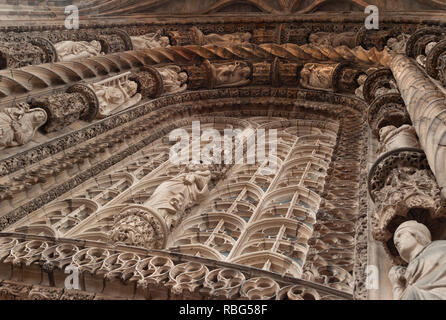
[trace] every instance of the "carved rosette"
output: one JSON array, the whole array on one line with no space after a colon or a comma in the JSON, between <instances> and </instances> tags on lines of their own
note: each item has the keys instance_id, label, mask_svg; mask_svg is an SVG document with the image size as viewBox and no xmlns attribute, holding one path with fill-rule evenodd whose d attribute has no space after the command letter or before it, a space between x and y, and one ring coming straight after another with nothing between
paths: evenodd
<instances>
[{"instance_id":1,"label":"carved rosette","mask_svg":"<svg viewBox=\"0 0 446 320\"><path fill-rule=\"evenodd\" d=\"M386 250L395 262L399 264L403 263L393 243L393 235L397 227L403 222L409 220L416 220L428 226L434 236L442 232L446 215L445 202L441 197L441 191L429 167L426 156L422 150L411 148L401 148L386 153L377 160L369 173L368 184L370 196L375 203L375 212L372 218L372 225L374 238L383 243Z\"/></svg>"},{"instance_id":2,"label":"carved rosette","mask_svg":"<svg viewBox=\"0 0 446 320\"><path fill-rule=\"evenodd\" d=\"M378 138L380 129L386 126L392 125L398 127L405 124L411 124L411 121L403 100L399 94L393 93L389 93L381 96L375 99L372 103L368 111L368 122L373 134Z\"/></svg>"},{"instance_id":3,"label":"carved rosette","mask_svg":"<svg viewBox=\"0 0 446 320\"><path fill-rule=\"evenodd\" d=\"M129 80L136 82L138 86L137 92L141 94L144 98L154 98L158 97L162 94L164 90L162 78L159 72L155 68L149 67L143 67L140 72L133 73L129 78Z\"/></svg>"},{"instance_id":4,"label":"carved rosette","mask_svg":"<svg viewBox=\"0 0 446 320\"><path fill-rule=\"evenodd\" d=\"M167 230L164 220L155 212L145 207L134 205L136 206L130 206L125 209L115 217L112 229L109 232L110 239L115 243L122 243L131 246L143 247L149 249L163 249L165 245L167 237Z\"/></svg>"},{"instance_id":5,"label":"carved rosette","mask_svg":"<svg viewBox=\"0 0 446 320\"><path fill-rule=\"evenodd\" d=\"M375 71L370 74L364 84L363 91L364 98L367 103L370 104L377 98L381 95L391 93L397 93L399 89L396 89L396 83L391 70L383 68Z\"/></svg>"}]
</instances>

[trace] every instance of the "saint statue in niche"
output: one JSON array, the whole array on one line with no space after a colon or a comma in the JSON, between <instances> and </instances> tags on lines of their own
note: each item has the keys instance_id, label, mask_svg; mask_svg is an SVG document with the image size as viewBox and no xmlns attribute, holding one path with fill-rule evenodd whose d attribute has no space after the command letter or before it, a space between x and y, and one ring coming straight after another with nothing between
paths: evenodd
<instances>
[{"instance_id":1,"label":"saint statue in niche","mask_svg":"<svg viewBox=\"0 0 446 320\"><path fill-rule=\"evenodd\" d=\"M161 36L161 31L159 30L155 33L150 33L140 36L132 36L131 39L133 46L134 50L147 49L149 49L161 47L170 47L170 42L169 38L165 36Z\"/></svg>"},{"instance_id":2,"label":"saint statue in niche","mask_svg":"<svg viewBox=\"0 0 446 320\"><path fill-rule=\"evenodd\" d=\"M7 108L0 113L0 150L1 150L7 147L11 147L23 145L29 142L34 136L38 128L45 124L47 120L47 113L42 109L37 108L33 109L29 109L29 105L25 103L22 103L13 108Z\"/></svg>"},{"instance_id":3,"label":"saint statue in niche","mask_svg":"<svg viewBox=\"0 0 446 320\"><path fill-rule=\"evenodd\" d=\"M162 183L154 192L150 199L143 205L155 210L165 219L168 228L174 227L187 209L198 203L208 194L209 190L208 186L212 176L209 165L201 164L196 164L190 163L175 177Z\"/></svg>"},{"instance_id":4,"label":"saint statue in niche","mask_svg":"<svg viewBox=\"0 0 446 320\"><path fill-rule=\"evenodd\" d=\"M91 87L95 92L99 102L99 109L98 118L104 118L114 113L127 109L142 100L142 95L137 92L138 87L136 82L127 79L127 76L131 73L126 73L126 74L111 78L95 84L92 84Z\"/></svg>"},{"instance_id":5,"label":"saint statue in niche","mask_svg":"<svg viewBox=\"0 0 446 320\"><path fill-rule=\"evenodd\" d=\"M389 273L389 278L393 287L394 299L401 300L442 300L446 299L446 241L442 240L432 242L430 230L424 225L413 220L402 223L398 228L394 235L394 243L402 259L408 263L407 268L396 266L392 267Z\"/></svg>"},{"instance_id":6,"label":"saint statue in niche","mask_svg":"<svg viewBox=\"0 0 446 320\"><path fill-rule=\"evenodd\" d=\"M101 52L102 48L99 41L94 40L90 42L84 41L77 41L79 42L71 41L64 41L57 43L54 45L58 55L60 61L71 61L77 59L86 58L103 54Z\"/></svg>"}]
</instances>

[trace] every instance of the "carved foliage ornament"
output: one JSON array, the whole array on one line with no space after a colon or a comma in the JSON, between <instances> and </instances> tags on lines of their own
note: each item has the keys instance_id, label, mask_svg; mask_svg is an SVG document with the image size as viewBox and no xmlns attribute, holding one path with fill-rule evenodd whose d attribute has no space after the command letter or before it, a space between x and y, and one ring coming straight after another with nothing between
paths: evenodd
<instances>
[{"instance_id":1,"label":"carved foliage ornament","mask_svg":"<svg viewBox=\"0 0 446 320\"><path fill-rule=\"evenodd\" d=\"M141 206L132 206L119 213L115 218L112 230L109 233L110 239L116 243L122 243L126 245L143 247L150 249L162 249L165 244L167 236L167 232L164 221L156 212Z\"/></svg>"}]
</instances>

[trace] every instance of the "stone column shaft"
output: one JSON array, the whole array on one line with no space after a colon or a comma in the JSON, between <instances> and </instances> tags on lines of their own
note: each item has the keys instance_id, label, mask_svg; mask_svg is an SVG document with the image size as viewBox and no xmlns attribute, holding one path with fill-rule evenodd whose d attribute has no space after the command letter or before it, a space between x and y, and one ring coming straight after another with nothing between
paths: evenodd
<instances>
[{"instance_id":1,"label":"stone column shaft","mask_svg":"<svg viewBox=\"0 0 446 320\"><path fill-rule=\"evenodd\" d=\"M414 61L404 55L398 54L391 58L390 67L393 73L410 117L419 138L422 147L426 154L427 159L441 189L443 197L446 197L446 98L444 94L420 69Z\"/></svg>"}]
</instances>

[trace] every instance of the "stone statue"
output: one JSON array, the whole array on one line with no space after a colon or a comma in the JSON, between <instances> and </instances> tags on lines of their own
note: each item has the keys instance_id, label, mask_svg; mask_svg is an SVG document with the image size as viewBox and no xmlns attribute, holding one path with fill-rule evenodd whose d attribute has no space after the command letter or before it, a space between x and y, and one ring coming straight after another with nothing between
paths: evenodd
<instances>
[{"instance_id":1,"label":"stone statue","mask_svg":"<svg viewBox=\"0 0 446 320\"><path fill-rule=\"evenodd\" d=\"M159 30L155 33L150 33L140 36L132 36L131 39L133 46L134 50L147 49L149 49L161 47L170 47L170 42L169 38L165 36L161 36L161 31Z\"/></svg>"},{"instance_id":2,"label":"stone statue","mask_svg":"<svg viewBox=\"0 0 446 320\"><path fill-rule=\"evenodd\" d=\"M241 86L249 84L251 75L251 69L247 63L241 62L236 62L229 64L223 64L217 65L209 64L212 74L215 88L230 87Z\"/></svg>"},{"instance_id":3,"label":"stone statue","mask_svg":"<svg viewBox=\"0 0 446 320\"><path fill-rule=\"evenodd\" d=\"M300 78L300 82L303 87L311 89L326 90L332 90L333 88L332 78L336 65L323 64L317 63L309 63L304 66L301 72Z\"/></svg>"},{"instance_id":4,"label":"stone statue","mask_svg":"<svg viewBox=\"0 0 446 320\"><path fill-rule=\"evenodd\" d=\"M71 61L77 59L86 58L103 54L101 52L102 48L99 41L94 40L90 42L84 41L74 42L76 41L64 41L57 43L54 45L56 49L60 61Z\"/></svg>"},{"instance_id":5,"label":"stone statue","mask_svg":"<svg viewBox=\"0 0 446 320\"><path fill-rule=\"evenodd\" d=\"M164 94L171 94L183 92L187 90L187 84L188 76L186 72L182 72L182 70L179 66L173 65L172 66L168 66L157 69L161 76L163 80Z\"/></svg>"},{"instance_id":6,"label":"stone statue","mask_svg":"<svg viewBox=\"0 0 446 320\"><path fill-rule=\"evenodd\" d=\"M368 77L368 75L362 74L362 76L361 74L357 80L357 82L359 86L355 91L355 95L360 98L363 99L364 99L363 88L364 88L364 84L366 81Z\"/></svg>"},{"instance_id":7,"label":"stone statue","mask_svg":"<svg viewBox=\"0 0 446 320\"><path fill-rule=\"evenodd\" d=\"M208 194L209 190L208 186L211 179L211 172L209 165L199 164L188 164L180 174L158 186L149 200L143 205L158 212L165 220L168 228L176 226L179 220L186 210L198 203Z\"/></svg>"},{"instance_id":8,"label":"stone statue","mask_svg":"<svg viewBox=\"0 0 446 320\"><path fill-rule=\"evenodd\" d=\"M394 93L400 94L398 87L396 83L393 79L390 79L388 83L388 84L390 88L383 86L379 87L375 92L375 98L382 96L382 95Z\"/></svg>"},{"instance_id":9,"label":"stone statue","mask_svg":"<svg viewBox=\"0 0 446 320\"><path fill-rule=\"evenodd\" d=\"M143 99L142 98L141 94L137 93L137 83L133 81L129 80L121 81L117 80L114 84L110 85L102 84L95 84L91 85L92 89L94 90L99 101L99 111L98 118L104 118L112 114L128 108L134 105Z\"/></svg>"},{"instance_id":10,"label":"stone statue","mask_svg":"<svg viewBox=\"0 0 446 320\"><path fill-rule=\"evenodd\" d=\"M419 149L420 147L417 137L416 132L413 126L405 124L398 128L392 125L381 128L379 133L380 135L380 146L377 152L381 154L400 148L414 148Z\"/></svg>"},{"instance_id":11,"label":"stone statue","mask_svg":"<svg viewBox=\"0 0 446 320\"><path fill-rule=\"evenodd\" d=\"M322 45L326 45L336 47L344 45L350 48L354 48L356 45L356 32L331 33L327 32L318 32L312 33L309 37L309 42L315 44Z\"/></svg>"},{"instance_id":12,"label":"stone statue","mask_svg":"<svg viewBox=\"0 0 446 320\"><path fill-rule=\"evenodd\" d=\"M425 68L426 66L427 57L432 50L438 43L439 42L431 42L427 44L425 48L425 55L421 55L417 56L416 60L419 64Z\"/></svg>"},{"instance_id":13,"label":"stone statue","mask_svg":"<svg viewBox=\"0 0 446 320\"><path fill-rule=\"evenodd\" d=\"M13 108L7 108L0 112L0 150L5 148L23 145L30 141L34 136L38 128L45 124L47 120L47 113L42 109L37 108L33 109L29 109L29 105L25 103L22 103Z\"/></svg>"},{"instance_id":14,"label":"stone statue","mask_svg":"<svg viewBox=\"0 0 446 320\"><path fill-rule=\"evenodd\" d=\"M209 44L220 45L228 45L248 43L250 42L252 36L250 32L243 33L239 32L230 34L219 35L214 33L208 35L204 35L201 30L195 27L190 28L195 34L198 44L203 45Z\"/></svg>"},{"instance_id":15,"label":"stone statue","mask_svg":"<svg viewBox=\"0 0 446 320\"><path fill-rule=\"evenodd\" d=\"M416 221L412 220L403 223L398 227L394 235L394 243L402 259L408 263L407 269L397 265L392 267L389 273L389 277L393 287L394 299L401 300L442 300L446 299L446 241L442 240L432 242L430 230L425 226Z\"/></svg>"},{"instance_id":16,"label":"stone statue","mask_svg":"<svg viewBox=\"0 0 446 320\"><path fill-rule=\"evenodd\" d=\"M386 48L394 53L405 54L407 42L411 35L407 34L401 34L396 37L397 38L391 37L393 38L388 39Z\"/></svg>"}]
</instances>

